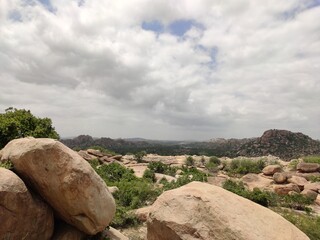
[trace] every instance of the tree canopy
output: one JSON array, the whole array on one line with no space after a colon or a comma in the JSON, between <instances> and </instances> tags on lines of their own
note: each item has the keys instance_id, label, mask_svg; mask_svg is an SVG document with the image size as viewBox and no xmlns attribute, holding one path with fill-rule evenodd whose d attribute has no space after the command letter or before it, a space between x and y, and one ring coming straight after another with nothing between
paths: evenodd
<instances>
[{"instance_id":1,"label":"tree canopy","mask_svg":"<svg viewBox=\"0 0 320 240\"><path fill-rule=\"evenodd\" d=\"M4 147L8 142L14 139L19 138L31 136L38 138L50 138L59 139L59 134L54 130L56 129L52 126L52 122L50 118L40 118L36 117L28 110L22 109L18 109L11 107L7 109L6 108L5 113L0 113L0 149Z\"/></svg>"}]
</instances>

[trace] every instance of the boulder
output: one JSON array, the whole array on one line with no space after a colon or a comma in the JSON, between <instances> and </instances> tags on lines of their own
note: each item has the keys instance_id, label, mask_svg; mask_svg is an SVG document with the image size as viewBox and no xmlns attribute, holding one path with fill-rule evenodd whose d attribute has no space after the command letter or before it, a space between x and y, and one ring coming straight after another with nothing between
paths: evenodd
<instances>
[{"instance_id":1,"label":"boulder","mask_svg":"<svg viewBox=\"0 0 320 240\"><path fill-rule=\"evenodd\" d=\"M318 193L314 191L307 189L306 189L302 191L301 194L310 198L314 201L317 199Z\"/></svg>"},{"instance_id":2,"label":"boulder","mask_svg":"<svg viewBox=\"0 0 320 240\"><path fill-rule=\"evenodd\" d=\"M280 173L281 172L276 172L273 176L273 178L274 182L278 184L282 184L286 182L287 181L287 177L286 174Z\"/></svg>"},{"instance_id":3,"label":"boulder","mask_svg":"<svg viewBox=\"0 0 320 240\"><path fill-rule=\"evenodd\" d=\"M54 223L53 212L51 208L38 197L30 192L23 181L13 172L4 168L0 168L0 239L41 239L45 240L50 239L53 233Z\"/></svg>"},{"instance_id":4,"label":"boulder","mask_svg":"<svg viewBox=\"0 0 320 240\"><path fill-rule=\"evenodd\" d=\"M23 180L31 186L52 206L59 216L66 222L74 226L85 233L92 235L103 230L111 221L115 213L115 202L105 183L86 161L75 152L58 141L51 139L44 139L25 138L14 140L7 144L3 150L3 154L2 159L11 159L15 170Z\"/></svg>"},{"instance_id":5,"label":"boulder","mask_svg":"<svg viewBox=\"0 0 320 240\"><path fill-rule=\"evenodd\" d=\"M176 178L169 175L167 175L159 173L155 173L155 177L158 184L163 178L165 179L169 182L175 181L174 182L178 180Z\"/></svg>"},{"instance_id":6,"label":"boulder","mask_svg":"<svg viewBox=\"0 0 320 240\"><path fill-rule=\"evenodd\" d=\"M268 189L273 181L272 180L261 176L257 174L252 173L248 173L250 174L247 174L241 178L241 181L247 185L250 190L252 190L255 188L264 189Z\"/></svg>"},{"instance_id":7,"label":"boulder","mask_svg":"<svg viewBox=\"0 0 320 240\"><path fill-rule=\"evenodd\" d=\"M286 195L290 192L292 191L295 192L300 193L300 189L298 185L290 183L289 184L277 185L273 185L274 192L280 195Z\"/></svg>"},{"instance_id":8,"label":"boulder","mask_svg":"<svg viewBox=\"0 0 320 240\"><path fill-rule=\"evenodd\" d=\"M109 157L112 159L116 159L114 160L120 161L122 159L122 155L116 155Z\"/></svg>"},{"instance_id":9,"label":"boulder","mask_svg":"<svg viewBox=\"0 0 320 240\"><path fill-rule=\"evenodd\" d=\"M92 149L87 149L87 153L91 155L93 155L97 157L103 157L104 155L100 150Z\"/></svg>"},{"instance_id":10,"label":"boulder","mask_svg":"<svg viewBox=\"0 0 320 240\"><path fill-rule=\"evenodd\" d=\"M255 203L223 189L206 183L197 182L193 182L176 189L164 192L156 201L152 206L147 223L148 230L147 235L147 240L189 240L193 239L206 240L210 239L223 240L263 240L267 239L280 240L309 240L307 236L292 224L279 215L272 211Z\"/></svg>"},{"instance_id":11,"label":"boulder","mask_svg":"<svg viewBox=\"0 0 320 240\"><path fill-rule=\"evenodd\" d=\"M55 227L55 232L53 237L52 240L85 240L87 239L87 235L70 225L69 225L66 223L62 222L58 222Z\"/></svg>"},{"instance_id":12,"label":"boulder","mask_svg":"<svg viewBox=\"0 0 320 240\"><path fill-rule=\"evenodd\" d=\"M287 182L295 184L299 186L300 190L303 190L304 189L304 185L308 184L309 183L305 178L297 176L293 176L287 180L289 181Z\"/></svg>"},{"instance_id":13,"label":"boulder","mask_svg":"<svg viewBox=\"0 0 320 240\"><path fill-rule=\"evenodd\" d=\"M269 165L265 167L262 171L262 173L266 175L271 176L275 173L277 172L281 172L282 170L280 165Z\"/></svg>"},{"instance_id":14,"label":"boulder","mask_svg":"<svg viewBox=\"0 0 320 240\"><path fill-rule=\"evenodd\" d=\"M320 189L320 182L312 182L314 183L309 183L305 185L304 184L304 189L306 189L314 191L319 193Z\"/></svg>"},{"instance_id":15,"label":"boulder","mask_svg":"<svg viewBox=\"0 0 320 240\"><path fill-rule=\"evenodd\" d=\"M302 162L297 165L297 170L302 172L307 173L318 172L320 168L320 164L314 163L308 163Z\"/></svg>"},{"instance_id":16,"label":"boulder","mask_svg":"<svg viewBox=\"0 0 320 240\"><path fill-rule=\"evenodd\" d=\"M81 157L88 161L90 161L96 159L98 158L94 156L87 153L87 151L81 150L77 153L81 156Z\"/></svg>"},{"instance_id":17,"label":"boulder","mask_svg":"<svg viewBox=\"0 0 320 240\"><path fill-rule=\"evenodd\" d=\"M134 214L140 221L145 222L147 221L147 218L152 206L149 206L141 208L135 210L134 213Z\"/></svg>"}]
</instances>

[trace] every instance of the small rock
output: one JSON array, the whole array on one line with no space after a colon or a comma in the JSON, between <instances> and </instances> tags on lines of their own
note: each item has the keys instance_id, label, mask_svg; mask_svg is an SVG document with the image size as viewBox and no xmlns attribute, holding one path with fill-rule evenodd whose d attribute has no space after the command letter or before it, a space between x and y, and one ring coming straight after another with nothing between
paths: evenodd
<instances>
[{"instance_id":1,"label":"small rock","mask_svg":"<svg viewBox=\"0 0 320 240\"><path fill-rule=\"evenodd\" d=\"M151 206L147 206L147 207L140 208L135 210L134 212L135 216L141 221L144 222L148 221L147 220L148 215L151 210Z\"/></svg>"},{"instance_id":2,"label":"small rock","mask_svg":"<svg viewBox=\"0 0 320 240\"><path fill-rule=\"evenodd\" d=\"M320 164L314 163L308 163L302 162L297 165L297 170L301 171L302 172L309 173L314 172L318 172L320 168Z\"/></svg>"},{"instance_id":3,"label":"small rock","mask_svg":"<svg viewBox=\"0 0 320 240\"><path fill-rule=\"evenodd\" d=\"M107 238L111 240L129 240L129 238L125 236L119 231L118 230L111 227L109 227L109 229L104 230L102 234L103 234L104 238Z\"/></svg>"},{"instance_id":4,"label":"small rock","mask_svg":"<svg viewBox=\"0 0 320 240\"><path fill-rule=\"evenodd\" d=\"M287 182L295 184L299 186L300 190L303 190L304 189L304 185L308 184L308 182L305 178L297 176L293 176L287 180L289 181Z\"/></svg>"},{"instance_id":5,"label":"small rock","mask_svg":"<svg viewBox=\"0 0 320 240\"><path fill-rule=\"evenodd\" d=\"M294 191L295 192L300 193L300 189L298 185L290 183L289 184L279 185L274 185L273 188L276 193L280 195L287 195L290 191Z\"/></svg>"},{"instance_id":6,"label":"small rock","mask_svg":"<svg viewBox=\"0 0 320 240\"><path fill-rule=\"evenodd\" d=\"M309 183L305 185L304 184L304 189L306 189L314 191L319 193L320 189L320 182L316 182L312 183Z\"/></svg>"},{"instance_id":7,"label":"small rock","mask_svg":"<svg viewBox=\"0 0 320 240\"><path fill-rule=\"evenodd\" d=\"M100 150L92 149L87 149L87 153L93 155L97 157L103 157L104 155Z\"/></svg>"},{"instance_id":8,"label":"small rock","mask_svg":"<svg viewBox=\"0 0 320 240\"><path fill-rule=\"evenodd\" d=\"M159 183L163 178L167 180L168 182L177 181L177 180L176 178L169 175L162 174L158 173L155 173L156 182Z\"/></svg>"},{"instance_id":9,"label":"small rock","mask_svg":"<svg viewBox=\"0 0 320 240\"><path fill-rule=\"evenodd\" d=\"M306 196L312 199L312 200L316 200L318 195L318 193L314 191L307 189L306 189L302 191L301 194Z\"/></svg>"},{"instance_id":10,"label":"small rock","mask_svg":"<svg viewBox=\"0 0 320 240\"><path fill-rule=\"evenodd\" d=\"M268 176L271 175L271 177L274 173L278 172L281 172L282 168L281 170L281 166L277 165L269 165L267 166L262 170L263 174L268 175Z\"/></svg>"},{"instance_id":11,"label":"small rock","mask_svg":"<svg viewBox=\"0 0 320 240\"><path fill-rule=\"evenodd\" d=\"M273 181L274 179L275 183L280 184L282 184L286 182L287 178L288 177L284 174L279 172L276 172L273 176Z\"/></svg>"}]
</instances>

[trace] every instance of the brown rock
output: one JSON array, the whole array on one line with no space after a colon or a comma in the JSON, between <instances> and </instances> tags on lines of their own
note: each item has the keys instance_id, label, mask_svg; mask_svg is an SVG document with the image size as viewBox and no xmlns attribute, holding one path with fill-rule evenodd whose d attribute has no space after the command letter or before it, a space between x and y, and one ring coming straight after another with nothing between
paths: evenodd
<instances>
[{"instance_id":1,"label":"brown rock","mask_svg":"<svg viewBox=\"0 0 320 240\"><path fill-rule=\"evenodd\" d=\"M25 138L14 140L7 144L3 150L3 159L10 159L14 166L15 171L39 193L55 210L64 221L84 232L90 235L93 235L103 230L111 221L115 213L115 202L105 183L91 167L89 163L72 150L68 148L58 141L51 139L43 139Z\"/></svg>"},{"instance_id":2,"label":"brown rock","mask_svg":"<svg viewBox=\"0 0 320 240\"><path fill-rule=\"evenodd\" d=\"M237 195L215 186L206 183L192 182L180 188L164 192L156 201L153 205L148 219L147 226L148 230L147 237L148 240L179 240L183 239L187 240L192 239L207 240L211 239L220 240L263 240L267 239L280 240L309 240L307 236L292 224L279 215L272 211Z\"/></svg>"},{"instance_id":3,"label":"brown rock","mask_svg":"<svg viewBox=\"0 0 320 240\"><path fill-rule=\"evenodd\" d=\"M13 172L4 168L0 168L0 239L41 239L46 240L51 238L53 232L54 222L52 209L38 197L35 195L30 193L23 181Z\"/></svg>"},{"instance_id":4,"label":"brown rock","mask_svg":"<svg viewBox=\"0 0 320 240\"><path fill-rule=\"evenodd\" d=\"M116 160L107 156L102 156L104 157L100 157L99 160L100 162L104 162L111 163L115 161Z\"/></svg>"},{"instance_id":5,"label":"brown rock","mask_svg":"<svg viewBox=\"0 0 320 240\"><path fill-rule=\"evenodd\" d=\"M147 221L147 216L148 218L149 213L151 210L152 206L148 206L146 207L140 208L135 210L134 213L137 218L141 221L143 222Z\"/></svg>"},{"instance_id":6,"label":"brown rock","mask_svg":"<svg viewBox=\"0 0 320 240\"><path fill-rule=\"evenodd\" d=\"M304 185L308 184L308 182L305 178L297 176L293 176L287 180L289 181L287 182L295 184L299 186L300 190L303 190L304 189Z\"/></svg>"},{"instance_id":7,"label":"brown rock","mask_svg":"<svg viewBox=\"0 0 320 240\"><path fill-rule=\"evenodd\" d=\"M98 158L94 156L87 153L87 151L81 150L77 153L81 156L81 157L88 161L90 161L95 159Z\"/></svg>"},{"instance_id":8,"label":"brown rock","mask_svg":"<svg viewBox=\"0 0 320 240\"><path fill-rule=\"evenodd\" d=\"M278 184L282 184L286 182L287 178L286 174L280 173L281 172L276 172L273 176L273 178L274 182Z\"/></svg>"},{"instance_id":9,"label":"brown rock","mask_svg":"<svg viewBox=\"0 0 320 240\"><path fill-rule=\"evenodd\" d=\"M282 168L281 170L281 166L277 165L269 165L267 166L262 170L263 174L272 176L273 174L277 172L281 172Z\"/></svg>"},{"instance_id":10,"label":"brown rock","mask_svg":"<svg viewBox=\"0 0 320 240\"><path fill-rule=\"evenodd\" d=\"M97 157L103 157L104 155L100 150L92 149L87 149L87 153L93 155Z\"/></svg>"},{"instance_id":11,"label":"brown rock","mask_svg":"<svg viewBox=\"0 0 320 240\"><path fill-rule=\"evenodd\" d=\"M268 179L257 174L249 173L242 177L241 180L247 185L250 190L252 190L255 188L265 189L269 188L272 182L272 180L270 179Z\"/></svg>"},{"instance_id":12,"label":"brown rock","mask_svg":"<svg viewBox=\"0 0 320 240\"><path fill-rule=\"evenodd\" d=\"M300 193L300 189L298 185L290 183L289 184L279 185L274 185L273 188L276 193L280 195L286 195L290 192L293 191L299 193Z\"/></svg>"},{"instance_id":13,"label":"brown rock","mask_svg":"<svg viewBox=\"0 0 320 240\"><path fill-rule=\"evenodd\" d=\"M52 240L85 240L87 239L87 235L72 226L68 225L68 224L63 222L59 222L55 227L55 232L53 237Z\"/></svg>"},{"instance_id":14,"label":"brown rock","mask_svg":"<svg viewBox=\"0 0 320 240\"><path fill-rule=\"evenodd\" d=\"M304 189L309 190L311 190L319 193L320 189L320 182L316 182L312 183L309 183L305 185L304 184Z\"/></svg>"},{"instance_id":15,"label":"brown rock","mask_svg":"<svg viewBox=\"0 0 320 240\"><path fill-rule=\"evenodd\" d=\"M297 170L298 170L302 172L308 173L313 172L318 172L320 168L320 164L314 163L308 163L302 162L297 165Z\"/></svg>"},{"instance_id":16,"label":"brown rock","mask_svg":"<svg viewBox=\"0 0 320 240\"><path fill-rule=\"evenodd\" d=\"M318 195L318 193L314 191L307 189L306 189L302 191L301 194L310 198L314 201L314 199L315 201Z\"/></svg>"},{"instance_id":17,"label":"brown rock","mask_svg":"<svg viewBox=\"0 0 320 240\"><path fill-rule=\"evenodd\" d=\"M319 207L320 205L320 195L318 194L316 199L315 202Z\"/></svg>"},{"instance_id":18,"label":"brown rock","mask_svg":"<svg viewBox=\"0 0 320 240\"><path fill-rule=\"evenodd\" d=\"M122 155L116 155L114 156L109 157L116 160L119 161L122 159Z\"/></svg>"},{"instance_id":19,"label":"brown rock","mask_svg":"<svg viewBox=\"0 0 320 240\"><path fill-rule=\"evenodd\" d=\"M158 184L163 178L165 179L169 182L175 181L174 182L177 180L176 178L169 175L162 174L158 173L155 173L155 177Z\"/></svg>"}]
</instances>

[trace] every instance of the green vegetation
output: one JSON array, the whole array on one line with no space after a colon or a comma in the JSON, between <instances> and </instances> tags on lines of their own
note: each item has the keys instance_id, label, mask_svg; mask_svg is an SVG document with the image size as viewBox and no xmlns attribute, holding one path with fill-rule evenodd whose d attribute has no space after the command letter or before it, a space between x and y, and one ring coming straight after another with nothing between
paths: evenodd
<instances>
[{"instance_id":1,"label":"green vegetation","mask_svg":"<svg viewBox=\"0 0 320 240\"><path fill-rule=\"evenodd\" d=\"M176 167L172 167L161 162L152 162L148 164L148 168L156 173L159 173L172 176L175 176L176 172L178 168Z\"/></svg>"},{"instance_id":2,"label":"green vegetation","mask_svg":"<svg viewBox=\"0 0 320 240\"><path fill-rule=\"evenodd\" d=\"M318 155L314 155L312 156L308 156L303 158L303 161L309 163L316 163L320 164L320 156Z\"/></svg>"},{"instance_id":3,"label":"green vegetation","mask_svg":"<svg viewBox=\"0 0 320 240\"><path fill-rule=\"evenodd\" d=\"M146 169L143 175L143 178L150 180L152 182L156 182L155 172L153 170L147 169Z\"/></svg>"},{"instance_id":4,"label":"green vegetation","mask_svg":"<svg viewBox=\"0 0 320 240\"><path fill-rule=\"evenodd\" d=\"M225 169L228 173L233 174L242 174L242 175L250 173L260 173L265 166L265 161L262 159L256 161L247 159L233 159L230 164L227 165Z\"/></svg>"},{"instance_id":5,"label":"green vegetation","mask_svg":"<svg viewBox=\"0 0 320 240\"><path fill-rule=\"evenodd\" d=\"M223 184L223 188L236 194L248 199L261 205L267 207L284 207L293 209L298 210L303 210L310 213L310 208L308 207L313 201L309 198L297 193L298 194L286 195L282 196L272 192L260 190L261 189L256 188L252 191L247 190L242 182L237 182L230 180L228 180Z\"/></svg>"},{"instance_id":6,"label":"green vegetation","mask_svg":"<svg viewBox=\"0 0 320 240\"><path fill-rule=\"evenodd\" d=\"M11 170L9 169L13 169L13 165L11 161L3 161L5 162L0 162L0 167L5 168Z\"/></svg>"},{"instance_id":7,"label":"green vegetation","mask_svg":"<svg viewBox=\"0 0 320 240\"><path fill-rule=\"evenodd\" d=\"M142 163L143 161L143 157L147 155L146 151L141 151L134 154L135 159L138 163Z\"/></svg>"},{"instance_id":8,"label":"green vegetation","mask_svg":"<svg viewBox=\"0 0 320 240\"><path fill-rule=\"evenodd\" d=\"M313 216L309 214L298 213L294 211L286 209L274 209L275 211L281 215L286 219L292 223L308 236L311 240L319 240L320 238L320 217L318 216Z\"/></svg>"},{"instance_id":9,"label":"green vegetation","mask_svg":"<svg viewBox=\"0 0 320 240\"><path fill-rule=\"evenodd\" d=\"M139 222L138 221L131 212L131 210L153 203L157 196L161 193L161 189L155 188L152 183L149 179L141 178L137 178L133 173L133 171L126 168L117 163L112 163L108 165L99 165L98 160L90 161L91 165L94 169L102 178L106 182L108 186L117 186L119 190L113 194L116 201L117 209L116 214L111 225L115 227L124 227L128 225L133 225Z\"/></svg>"},{"instance_id":10,"label":"green vegetation","mask_svg":"<svg viewBox=\"0 0 320 240\"><path fill-rule=\"evenodd\" d=\"M10 141L14 139L24 137L31 136L39 138L41 137L45 138L45 137L57 139L60 138L58 134L52 126L52 121L48 118L40 118L33 116L29 110L12 108L7 108L3 114L0 114L0 148L2 148Z\"/></svg>"},{"instance_id":11,"label":"green vegetation","mask_svg":"<svg viewBox=\"0 0 320 240\"><path fill-rule=\"evenodd\" d=\"M297 169L297 165L299 164L299 160L297 159L293 159L295 160L291 160L289 164L290 165L288 165L291 170L296 171Z\"/></svg>"},{"instance_id":12,"label":"green vegetation","mask_svg":"<svg viewBox=\"0 0 320 240\"><path fill-rule=\"evenodd\" d=\"M218 167L221 163L221 161L219 160L220 159L214 156L212 156L211 158L210 156L209 162L204 166L211 172L216 172L218 171Z\"/></svg>"},{"instance_id":13,"label":"green vegetation","mask_svg":"<svg viewBox=\"0 0 320 240\"><path fill-rule=\"evenodd\" d=\"M194 166L195 162L193 158L194 157L188 156L185 161L186 166Z\"/></svg>"},{"instance_id":14,"label":"green vegetation","mask_svg":"<svg viewBox=\"0 0 320 240\"><path fill-rule=\"evenodd\" d=\"M207 175L204 173L194 168L183 167L181 170L182 170L181 176L178 178L176 182L172 181L173 182L168 182L167 180L163 179L159 182L162 183L164 185L163 188L164 191L177 188L193 181L197 181L206 182L207 180Z\"/></svg>"}]
</instances>

